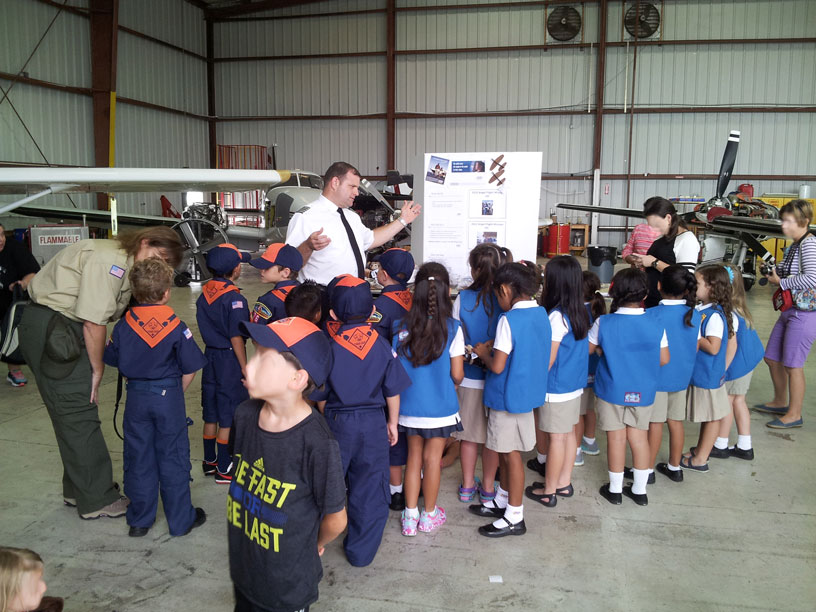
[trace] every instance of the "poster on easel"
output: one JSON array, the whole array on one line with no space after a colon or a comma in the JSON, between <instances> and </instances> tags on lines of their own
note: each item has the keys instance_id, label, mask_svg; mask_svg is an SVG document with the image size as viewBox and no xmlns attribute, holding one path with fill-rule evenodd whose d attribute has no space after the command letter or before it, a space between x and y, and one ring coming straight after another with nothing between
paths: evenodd
<instances>
[{"instance_id":1,"label":"poster on easel","mask_svg":"<svg viewBox=\"0 0 816 612\"><path fill-rule=\"evenodd\" d=\"M416 262L438 261L448 268L453 286L463 287L470 283L470 270L467 262L469 251L478 244L489 243L509 248L516 260L523 259L535 261L536 255L542 164L542 152L498 152L494 153L428 153L423 156L421 171L415 174L424 178L415 187L414 198L423 204L422 214L413 228L412 249Z\"/></svg>"}]
</instances>

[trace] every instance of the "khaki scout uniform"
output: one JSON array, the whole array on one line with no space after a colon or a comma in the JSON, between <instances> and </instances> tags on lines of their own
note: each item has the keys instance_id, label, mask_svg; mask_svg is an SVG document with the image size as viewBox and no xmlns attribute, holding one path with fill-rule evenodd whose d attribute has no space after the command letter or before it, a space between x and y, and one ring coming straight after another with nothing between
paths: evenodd
<instances>
[{"instance_id":1,"label":"khaki scout uniform","mask_svg":"<svg viewBox=\"0 0 816 612\"><path fill-rule=\"evenodd\" d=\"M116 240L83 240L67 247L50 260L32 280L28 288L32 303L24 312L19 328L21 350L36 379L38 388L52 421L63 465L63 493L65 498L76 499L79 514L93 512L117 500L120 496L113 484L111 459L100 426L97 404L90 404L92 370L83 335L83 321L89 321L101 325L118 320L130 301L129 271L133 262Z\"/></svg>"}]
</instances>

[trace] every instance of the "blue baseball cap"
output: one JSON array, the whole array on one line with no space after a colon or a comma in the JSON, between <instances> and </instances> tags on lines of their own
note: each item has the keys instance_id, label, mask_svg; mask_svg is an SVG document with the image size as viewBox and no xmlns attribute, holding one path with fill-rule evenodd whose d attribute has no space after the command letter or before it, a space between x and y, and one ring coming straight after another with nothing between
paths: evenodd
<instances>
[{"instance_id":1,"label":"blue baseball cap","mask_svg":"<svg viewBox=\"0 0 816 612\"><path fill-rule=\"evenodd\" d=\"M332 354L329 341L325 334L314 324L297 316L279 320L267 325L243 321L238 325L241 332L250 337L261 346L274 349L280 352L290 352L295 356L317 386L321 387L325 382L330 372L332 364Z\"/></svg>"},{"instance_id":2,"label":"blue baseball cap","mask_svg":"<svg viewBox=\"0 0 816 612\"><path fill-rule=\"evenodd\" d=\"M235 246L229 243L223 243L212 248L207 254L206 259L207 267L219 274L227 274L234 270L241 262L246 263L250 261L251 257L249 253L238 250Z\"/></svg>"},{"instance_id":3,"label":"blue baseball cap","mask_svg":"<svg viewBox=\"0 0 816 612\"><path fill-rule=\"evenodd\" d=\"M371 294L370 286L368 282L350 274L345 274L334 278L329 284L327 288L331 308L339 320L346 323L356 321L366 321L371 314L373 306L373 298Z\"/></svg>"},{"instance_id":4,"label":"blue baseball cap","mask_svg":"<svg viewBox=\"0 0 816 612\"><path fill-rule=\"evenodd\" d=\"M294 272L298 272L301 268L303 264L303 258L299 251L294 247L290 245L281 243L277 243L269 246L265 251L261 257L253 259L248 263L254 267L260 269L268 269L275 265L279 265L285 268L289 268Z\"/></svg>"},{"instance_id":5,"label":"blue baseball cap","mask_svg":"<svg viewBox=\"0 0 816 612\"><path fill-rule=\"evenodd\" d=\"M379 264L390 277L402 285L406 287L413 273L415 262L410 252L399 248L392 248L385 251L379 258Z\"/></svg>"}]
</instances>

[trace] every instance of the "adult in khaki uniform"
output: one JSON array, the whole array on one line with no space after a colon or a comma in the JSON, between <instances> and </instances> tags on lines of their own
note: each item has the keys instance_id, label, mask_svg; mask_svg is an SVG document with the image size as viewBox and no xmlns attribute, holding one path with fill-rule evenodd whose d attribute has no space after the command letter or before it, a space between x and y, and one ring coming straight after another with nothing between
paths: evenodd
<instances>
[{"instance_id":1,"label":"adult in khaki uniform","mask_svg":"<svg viewBox=\"0 0 816 612\"><path fill-rule=\"evenodd\" d=\"M113 481L111 460L100 426L96 396L104 372L103 355L106 337L106 325L120 318L130 301L129 270L134 262L151 257L160 257L175 267L180 261L182 245L176 233L168 227L150 227L114 240L83 240L67 247L50 260L28 285L32 305L25 310L19 328L21 350L35 377L38 388L52 421L63 465L63 493L66 505L75 505L82 519L123 516L129 501L120 495Z\"/></svg>"}]
</instances>

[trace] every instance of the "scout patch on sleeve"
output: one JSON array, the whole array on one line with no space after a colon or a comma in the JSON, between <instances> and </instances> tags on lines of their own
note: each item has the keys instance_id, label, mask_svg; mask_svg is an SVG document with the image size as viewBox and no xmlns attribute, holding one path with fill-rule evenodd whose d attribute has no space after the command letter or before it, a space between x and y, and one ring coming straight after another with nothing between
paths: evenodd
<instances>
[{"instance_id":1,"label":"scout patch on sleeve","mask_svg":"<svg viewBox=\"0 0 816 612\"><path fill-rule=\"evenodd\" d=\"M383 316L381 312L375 310L372 314L367 320L366 322L369 323L376 324L383 320Z\"/></svg>"},{"instance_id":2,"label":"scout patch on sleeve","mask_svg":"<svg viewBox=\"0 0 816 612\"><path fill-rule=\"evenodd\" d=\"M110 274L120 279L122 279L125 273L124 269L116 265L112 265L110 270L109 273Z\"/></svg>"},{"instance_id":3,"label":"scout patch on sleeve","mask_svg":"<svg viewBox=\"0 0 816 612\"><path fill-rule=\"evenodd\" d=\"M270 309L264 304L259 301L255 303L253 310L251 314L251 318L252 322L257 323L267 321L272 317L272 313Z\"/></svg>"},{"instance_id":4,"label":"scout patch on sleeve","mask_svg":"<svg viewBox=\"0 0 816 612\"><path fill-rule=\"evenodd\" d=\"M187 328L184 330L184 334L185 338L190 339L192 339L192 333L189 328Z\"/></svg>"},{"instance_id":5,"label":"scout patch on sleeve","mask_svg":"<svg viewBox=\"0 0 816 612\"><path fill-rule=\"evenodd\" d=\"M640 403L641 399L641 392L624 392L624 405L635 404Z\"/></svg>"},{"instance_id":6,"label":"scout patch on sleeve","mask_svg":"<svg viewBox=\"0 0 816 612\"><path fill-rule=\"evenodd\" d=\"M231 305L232 309L239 309L243 308L243 302L241 301L233 301Z\"/></svg>"}]
</instances>

